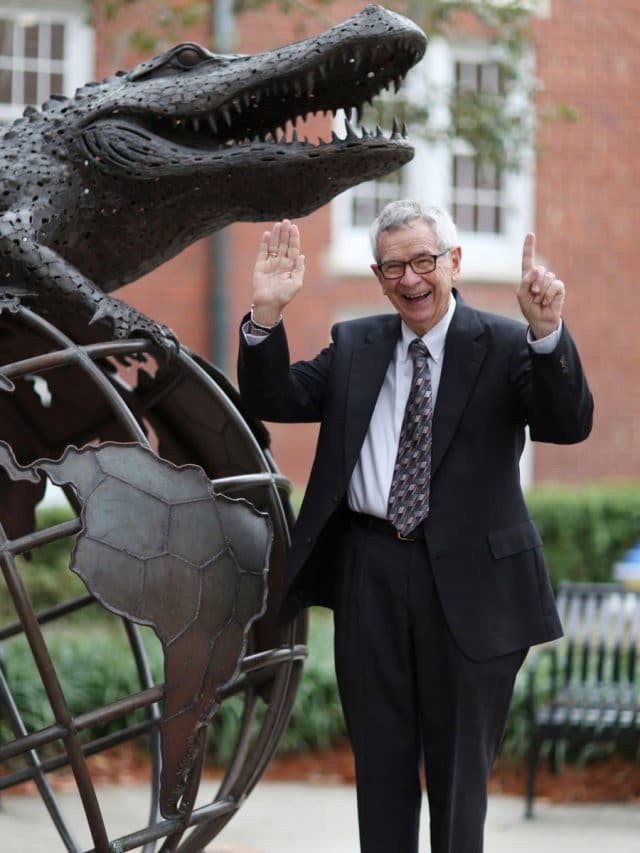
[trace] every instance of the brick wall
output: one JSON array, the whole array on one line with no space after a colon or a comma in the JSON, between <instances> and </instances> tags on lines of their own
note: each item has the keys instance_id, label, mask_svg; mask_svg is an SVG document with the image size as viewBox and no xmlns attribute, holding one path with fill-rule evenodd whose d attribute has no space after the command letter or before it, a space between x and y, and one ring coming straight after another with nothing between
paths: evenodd
<instances>
[{"instance_id":1,"label":"brick wall","mask_svg":"<svg viewBox=\"0 0 640 853\"><path fill-rule=\"evenodd\" d=\"M541 121L538 137L535 223L541 260L567 282L566 320L580 348L596 400L596 427L588 442L573 449L536 445L534 481L582 482L608 476L640 476L640 374L636 362L640 347L636 324L640 297L635 278L638 170L637 151L640 133L640 4L634 0L551 0L551 16L534 24L538 75L543 84L537 103L542 116L561 103L577 111L578 121ZM286 312L292 353L295 358L310 358L327 343L330 323L357 304L365 311L377 310L384 304L375 281L331 277L325 269L331 224L327 207L300 221L307 264L305 290ZM207 245L203 240L160 269L120 293L137 306L172 326L185 343L201 354L209 353L207 311L210 283ZM313 16L284 18L267 9L244 15L238 23L239 49L247 53L306 37L360 8L361 4L341 2ZM250 280L254 257L264 224L239 224L228 229L230 244L229 295L229 365L234 365L238 322L250 303ZM282 470L298 485L305 484L317 431L314 426L274 425L271 429L276 458ZM512 314L517 310L514 293L506 286L467 283L462 287L469 302L480 307ZM102 24L98 41L99 74L127 65L128 54L119 31ZM210 43L208 20L183 37ZM149 20L150 4L133 5L131 13ZM316 120L311 133L326 133L328 123Z\"/></svg>"},{"instance_id":2,"label":"brick wall","mask_svg":"<svg viewBox=\"0 0 640 853\"><path fill-rule=\"evenodd\" d=\"M553 17L537 26L537 51L539 70L545 85L538 102L542 113L552 104L565 101L578 111L577 123L547 123L540 128L536 216L539 241L550 266L567 280L566 320L579 343L596 402L595 430L585 446L570 452L557 448L546 448L537 455L537 478L586 480L609 476L640 476L640 372L637 366L640 350L637 320L640 307L640 292L636 283L639 167L636 153L640 144L640 5L634 0L617 0L605 4L595 0L552 0Z\"/></svg>"}]
</instances>

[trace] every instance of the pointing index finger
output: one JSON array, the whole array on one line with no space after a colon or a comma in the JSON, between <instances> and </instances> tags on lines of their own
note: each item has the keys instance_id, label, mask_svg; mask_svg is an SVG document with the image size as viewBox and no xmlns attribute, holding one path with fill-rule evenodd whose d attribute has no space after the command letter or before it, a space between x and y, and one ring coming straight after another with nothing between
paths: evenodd
<instances>
[{"instance_id":1,"label":"pointing index finger","mask_svg":"<svg viewBox=\"0 0 640 853\"><path fill-rule=\"evenodd\" d=\"M535 234L531 232L526 235L524 242L522 258L522 273L523 277L532 270L534 264Z\"/></svg>"}]
</instances>

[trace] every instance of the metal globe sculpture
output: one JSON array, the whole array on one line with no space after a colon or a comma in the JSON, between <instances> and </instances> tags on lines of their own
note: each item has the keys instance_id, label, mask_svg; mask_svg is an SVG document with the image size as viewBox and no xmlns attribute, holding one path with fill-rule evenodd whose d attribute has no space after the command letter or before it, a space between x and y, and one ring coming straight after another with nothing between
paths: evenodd
<instances>
[{"instance_id":1,"label":"metal globe sculpture","mask_svg":"<svg viewBox=\"0 0 640 853\"><path fill-rule=\"evenodd\" d=\"M265 429L241 415L237 394L215 370L183 349L169 360L145 340L110 341L80 346L31 310L22 307L9 319L0 316L0 373L13 389L0 394L0 417L9 423L21 418L31 434L48 435L53 457L64 444L60 458L18 461L5 443L0 444L1 503L0 556L6 589L16 608L16 620L0 627L0 644L25 634L52 709L53 725L29 732L4 675L0 672L0 710L13 730L14 739L0 745L0 764L8 768L0 780L0 791L28 779L33 779L68 850L80 851L47 777L59 767L71 766L96 850L154 849L157 839L165 839L163 850L197 851L219 832L257 782L275 750L292 708L306 650L306 620L278 627L275 610L292 517L288 481L279 474L269 453ZM64 693L42 627L97 603L122 617L140 680L140 691L78 716ZM150 742L149 821L129 837L110 840L86 757L142 735ZM40 612L34 611L15 558L71 534L76 538L70 566L84 579L88 592ZM241 696L242 709L226 773L213 802L194 808L207 724L221 703ZM29 513L35 489L41 491L45 478L62 486L79 516L49 529L24 533L24 512ZM154 684L138 624L154 626L165 651L165 683ZM126 725L107 736L90 740L84 732L143 708L147 720ZM73 387L79 406L72 410L58 390ZM49 400L46 406L34 388L36 377L46 384Z\"/></svg>"}]
</instances>

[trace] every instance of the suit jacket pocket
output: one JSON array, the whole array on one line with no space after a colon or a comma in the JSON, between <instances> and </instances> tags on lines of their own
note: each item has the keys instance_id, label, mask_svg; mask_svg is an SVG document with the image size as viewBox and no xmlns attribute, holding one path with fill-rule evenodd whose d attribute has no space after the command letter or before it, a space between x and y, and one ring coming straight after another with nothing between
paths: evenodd
<instances>
[{"instance_id":1,"label":"suit jacket pocket","mask_svg":"<svg viewBox=\"0 0 640 853\"><path fill-rule=\"evenodd\" d=\"M491 552L494 558L499 559L506 557L528 550L534 549L542 546L542 541L539 532L532 521L527 521L517 525L499 530L488 534L488 541Z\"/></svg>"}]
</instances>

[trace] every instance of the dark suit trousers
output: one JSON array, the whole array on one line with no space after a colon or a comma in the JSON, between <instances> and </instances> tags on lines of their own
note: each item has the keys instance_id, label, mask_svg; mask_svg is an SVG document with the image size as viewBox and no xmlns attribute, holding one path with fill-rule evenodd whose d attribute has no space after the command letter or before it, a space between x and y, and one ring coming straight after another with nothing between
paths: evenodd
<instances>
[{"instance_id":1,"label":"dark suit trousers","mask_svg":"<svg viewBox=\"0 0 640 853\"><path fill-rule=\"evenodd\" d=\"M342 703L355 758L361 853L417 853L421 793L420 768L424 763L430 814L431 853L482 853L487 800L487 782L504 728L515 678L527 650L480 662L464 657L453 641L441 609L424 541L406 543L385 532L365 529L352 523L339 546L335 643L336 671Z\"/></svg>"}]
</instances>

